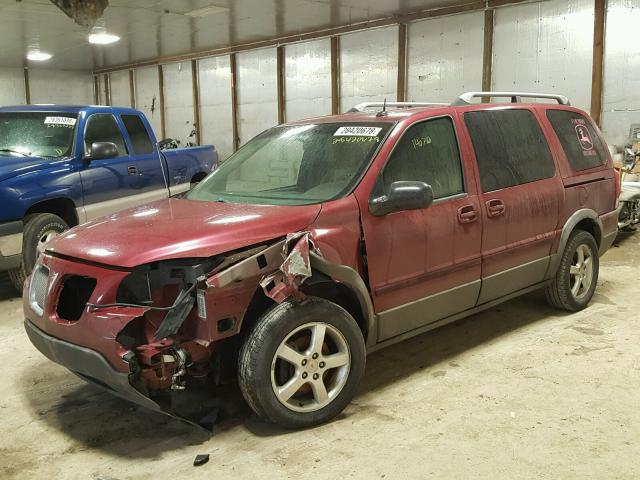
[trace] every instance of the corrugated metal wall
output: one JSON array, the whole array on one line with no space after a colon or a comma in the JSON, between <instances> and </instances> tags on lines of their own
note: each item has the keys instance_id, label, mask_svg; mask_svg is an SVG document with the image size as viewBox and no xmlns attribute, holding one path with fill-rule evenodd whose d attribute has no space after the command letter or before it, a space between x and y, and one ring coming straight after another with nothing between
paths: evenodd
<instances>
[{"instance_id":1,"label":"corrugated metal wall","mask_svg":"<svg viewBox=\"0 0 640 480\"><path fill-rule=\"evenodd\" d=\"M342 111L346 111L358 103L369 101L396 101L397 95L398 26L384 28L359 32L343 35L340 39L340 84L341 94L340 105Z\"/></svg>"},{"instance_id":2,"label":"corrugated metal wall","mask_svg":"<svg viewBox=\"0 0 640 480\"><path fill-rule=\"evenodd\" d=\"M590 106L593 33L594 0L550 0L495 9L492 88L496 90L522 90L559 92L569 96L573 104L588 110ZM479 11L408 23L407 29L407 52L406 99L412 101L449 101L461 92L481 89L484 15ZM603 130L609 143L624 144L631 123L640 123L640 42L634 41L634 32L640 21L639 0L609 0L605 44L603 115ZM393 26L340 35L339 64L340 109L344 111L361 101L394 101L397 95L398 27ZM285 116L288 121L331 113L331 73L330 40L325 38L284 47L285 71ZM278 122L276 48L266 48L237 54L238 131L241 144ZM201 142L216 144L223 159L233 151L231 99L231 77L229 56L199 60ZM185 141L193 128L194 116L191 64L164 64L166 135ZM85 73L42 70L30 70L32 102L94 103L93 82ZM135 69L136 104L149 118L156 133L160 137L158 73L156 66ZM0 68L0 103L25 103L24 78L21 69ZM110 74L111 104L130 105L128 71ZM105 103L104 75L98 75L99 103Z\"/></svg>"},{"instance_id":3,"label":"corrugated metal wall","mask_svg":"<svg viewBox=\"0 0 640 480\"><path fill-rule=\"evenodd\" d=\"M603 132L609 142L618 145L622 145L626 143L631 123L640 124L640 43L637 32L640 25L640 2L636 0L608 0L607 27L605 32L604 87L602 123Z\"/></svg>"},{"instance_id":4,"label":"corrugated metal wall","mask_svg":"<svg viewBox=\"0 0 640 480\"><path fill-rule=\"evenodd\" d=\"M232 109L231 94L231 85L230 56L224 56L198 60L198 67L200 94L200 106L201 142L205 144L215 144L220 160L226 159L233 151Z\"/></svg>"},{"instance_id":5,"label":"corrugated metal wall","mask_svg":"<svg viewBox=\"0 0 640 480\"><path fill-rule=\"evenodd\" d=\"M554 92L563 93L570 97L573 105L589 110L591 97L591 77L593 50L593 27L594 5L593 0L553 0L540 3L519 5L497 9L495 13L493 71L493 90L513 90L539 92Z\"/></svg>"},{"instance_id":6,"label":"corrugated metal wall","mask_svg":"<svg viewBox=\"0 0 640 480\"><path fill-rule=\"evenodd\" d=\"M407 64L407 101L424 101L449 102L465 91L481 90L484 29L484 16L482 12L464 14L437 18L413 23L408 25Z\"/></svg>"},{"instance_id":7,"label":"corrugated metal wall","mask_svg":"<svg viewBox=\"0 0 640 480\"><path fill-rule=\"evenodd\" d=\"M285 82L286 120L291 121L299 119L331 114L331 75L330 42L329 38L320 40L289 45L285 46Z\"/></svg>"}]
</instances>

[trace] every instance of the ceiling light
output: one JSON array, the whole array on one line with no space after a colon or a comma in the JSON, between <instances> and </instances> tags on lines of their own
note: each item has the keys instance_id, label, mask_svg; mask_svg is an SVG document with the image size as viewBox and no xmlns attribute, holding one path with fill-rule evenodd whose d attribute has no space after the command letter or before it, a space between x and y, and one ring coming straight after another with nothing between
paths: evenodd
<instances>
[{"instance_id":1,"label":"ceiling light","mask_svg":"<svg viewBox=\"0 0 640 480\"><path fill-rule=\"evenodd\" d=\"M52 55L48 53L40 51L30 51L27 55L27 59L33 61L46 61L52 58Z\"/></svg>"},{"instance_id":2,"label":"ceiling light","mask_svg":"<svg viewBox=\"0 0 640 480\"><path fill-rule=\"evenodd\" d=\"M184 15L195 18L201 18L209 15L216 14L223 12L228 11L228 8L214 5L210 5L202 8L198 8L184 13Z\"/></svg>"},{"instance_id":3,"label":"ceiling light","mask_svg":"<svg viewBox=\"0 0 640 480\"><path fill-rule=\"evenodd\" d=\"M106 30L97 28L91 31L93 32L89 35L88 40L90 44L104 45L114 43L120 40L120 37L114 34L109 34Z\"/></svg>"}]
</instances>

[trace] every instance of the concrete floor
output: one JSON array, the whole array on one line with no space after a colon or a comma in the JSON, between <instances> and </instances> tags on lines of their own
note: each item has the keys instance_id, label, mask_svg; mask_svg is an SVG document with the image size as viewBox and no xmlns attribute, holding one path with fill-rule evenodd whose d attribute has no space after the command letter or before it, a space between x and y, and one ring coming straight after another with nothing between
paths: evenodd
<instances>
[{"instance_id":1,"label":"concrete floor","mask_svg":"<svg viewBox=\"0 0 640 480\"><path fill-rule=\"evenodd\" d=\"M327 425L307 431L283 432L261 422L244 408L217 426L213 437L176 420L140 409L86 384L62 368L48 361L30 345L23 331L21 305L4 277L0 277L0 363L4 368L4 382L0 399L0 479L84 479L213 478L362 478L366 479L451 478L640 478L640 234L628 235L603 258L597 292L588 310L573 315L563 314L548 308L538 292L382 351L369 357L366 375L358 396L339 419ZM192 467L193 458L200 453L209 453L212 459L204 466Z\"/></svg>"}]
</instances>

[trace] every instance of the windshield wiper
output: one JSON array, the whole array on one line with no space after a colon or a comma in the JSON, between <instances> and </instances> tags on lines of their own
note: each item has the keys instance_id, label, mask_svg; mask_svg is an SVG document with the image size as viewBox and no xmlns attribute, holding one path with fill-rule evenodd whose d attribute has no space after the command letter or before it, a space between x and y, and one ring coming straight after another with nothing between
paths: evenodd
<instances>
[{"instance_id":1,"label":"windshield wiper","mask_svg":"<svg viewBox=\"0 0 640 480\"><path fill-rule=\"evenodd\" d=\"M32 155L23 152L11 149L3 148L4 149L0 149L0 152L5 152L17 154L21 155L25 157L29 157Z\"/></svg>"}]
</instances>

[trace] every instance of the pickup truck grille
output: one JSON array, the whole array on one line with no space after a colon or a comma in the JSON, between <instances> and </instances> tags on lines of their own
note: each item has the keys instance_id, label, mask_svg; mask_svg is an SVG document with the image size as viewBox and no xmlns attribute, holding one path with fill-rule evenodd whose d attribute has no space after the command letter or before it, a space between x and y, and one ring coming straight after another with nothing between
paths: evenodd
<instances>
[{"instance_id":1,"label":"pickup truck grille","mask_svg":"<svg viewBox=\"0 0 640 480\"><path fill-rule=\"evenodd\" d=\"M32 274L29 290L29 302L31 307L37 314L42 315L44 311L44 307L49 279L49 269L43 265L37 265Z\"/></svg>"}]
</instances>

